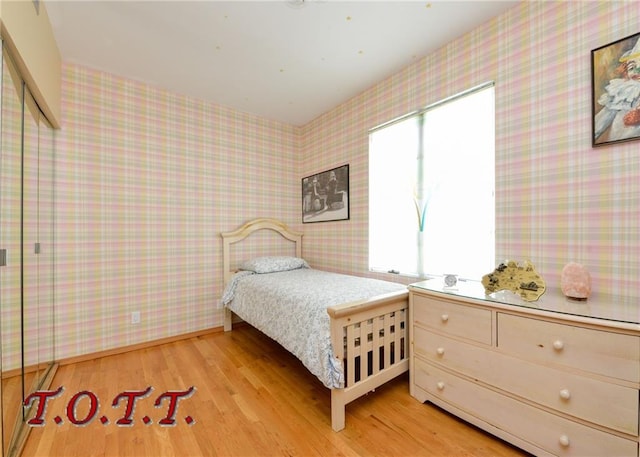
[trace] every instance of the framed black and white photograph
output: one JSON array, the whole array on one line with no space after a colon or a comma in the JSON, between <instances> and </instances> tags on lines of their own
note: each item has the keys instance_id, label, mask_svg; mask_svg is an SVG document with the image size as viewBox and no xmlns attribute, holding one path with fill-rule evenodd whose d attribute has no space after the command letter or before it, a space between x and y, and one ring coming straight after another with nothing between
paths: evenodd
<instances>
[{"instance_id":1,"label":"framed black and white photograph","mask_svg":"<svg viewBox=\"0 0 640 457\"><path fill-rule=\"evenodd\" d=\"M303 223L308 223L332 221L349 220L349 164L328 170L322 172L302 179L302 217Z\"/></svg>"},{"instance_id":2,"label":"framed black and white photograph","mask_svg":"<svg viewBox=\"0 0 640 457\"><path fill-rule=\"evenodd\" d=\"M640 86L640 32L593 50L591 54L592 84L592 124L593 130L592 145L596 146L640 139L640 94L638 90Z\"/></svg>"}]
</instances>

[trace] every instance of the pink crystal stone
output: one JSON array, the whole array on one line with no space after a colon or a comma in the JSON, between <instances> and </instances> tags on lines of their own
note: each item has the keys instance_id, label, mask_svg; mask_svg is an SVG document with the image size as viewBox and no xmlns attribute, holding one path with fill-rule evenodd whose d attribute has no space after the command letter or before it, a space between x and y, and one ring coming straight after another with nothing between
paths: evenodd
<instances>
[{"instance_id":1,"label":"pink crystal stone","mask_svg":"<svg viewBox=\"0 0 640 457\"><path fill-rule=\"evenodd\" d=\"M574 262L570 262L562 270L560 283L561 289L565 296L575 299L587 299L591 292L591 278L589 273L583 265Z\"/></svg>"}]
</instances>

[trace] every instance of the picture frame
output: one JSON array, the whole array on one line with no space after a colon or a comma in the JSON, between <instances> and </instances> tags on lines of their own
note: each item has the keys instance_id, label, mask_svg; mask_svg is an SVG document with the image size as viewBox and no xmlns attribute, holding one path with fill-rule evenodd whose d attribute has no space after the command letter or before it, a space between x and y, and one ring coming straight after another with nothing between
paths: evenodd
<instances>
[{"instance_id":1,"label":"picture frame","mask_svg":"<svg viewBox=\"0 0 640 457\"><path fill-rule=\"evenodd\" d=\"M591 51L592 121L592 147L600 146L640 139L640 95L637 88L640 83L640 32L595 49Z\"/></svg>"},{"instance_id":2,"label":"picture frame","mask_svg":"<svg viewBox=\"0 0 640 457\"><path fill-rule=\"evenodd\" d=\"M309 223L348 220L350 216L349 193L349 164L345 164L304 178L302 178L302 219L303 223Z\"/></svg>"}]
</instances>

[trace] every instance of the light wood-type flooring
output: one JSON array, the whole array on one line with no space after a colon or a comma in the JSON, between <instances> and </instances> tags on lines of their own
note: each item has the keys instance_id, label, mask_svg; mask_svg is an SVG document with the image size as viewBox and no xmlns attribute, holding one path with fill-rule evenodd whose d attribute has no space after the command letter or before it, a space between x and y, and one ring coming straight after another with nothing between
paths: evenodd
<instances>
[{"instance_id":1,"label":"light wood-type flooring","mask_svg":"<svg viewBox=\"0 0 640 457\"><path fill-rule=\"evenodd\" d=\"M457 456L501 457L526 454L429 404L421 404L409 395L408 374L401 376L347 406L346 429L337 433L330 428L330 392L291 355L280 346L248 325L237 325L231 333L217 332L112 356L60 366L49 390L63 387L63 393L49 401L43 416L45 423L40 427L33 427L22 456L153 456ZM149 387L153 388L147 396L138 398L130 416L133 422L129 427L115 423L126 415L127 398L136 398L137 393L125 394L114 407L114 399L124 391L143 392ZM175 426L161 426L159 422L168 416L171 396L176 400ZM176 392L165 398L155 407L156 398L167 392ZM189 397L179 397L192 386L197 390Z\"/></svg>"}]
</instances>

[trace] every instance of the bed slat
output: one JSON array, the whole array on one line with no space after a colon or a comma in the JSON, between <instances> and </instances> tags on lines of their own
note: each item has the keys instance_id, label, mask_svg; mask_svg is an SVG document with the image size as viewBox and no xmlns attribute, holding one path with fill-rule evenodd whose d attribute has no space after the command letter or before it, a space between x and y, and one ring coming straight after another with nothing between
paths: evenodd
<instances>
[{"instance_id":1,"label":"bed slat","mask_svg":"<svg viewBox=\"0 0 640 457\"><path fill-rule=\"evenodd\" d=\"M381 319L375 317L372 322L372 375L377 374L380 370L380 350L378 349L384 342L384 334L381 335Z\"/></svg>"},{"instance_id":2,"label":"bed slat","mask_svg":"<svg viewBox=\"0 0 640 457\"><path fill-rule=\"evenodd\" d=\"M359 332L357 332L353 325L346 328L346 345L347 343L346 353L351 354L356 354L356 348L355 344L356 340L359 336ZM350 360L346 360L346 385L353 385L355 382L355 376L356 366L354 362Z\"/></svg>"}]
</instances>

